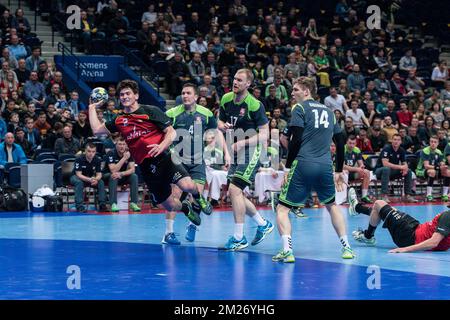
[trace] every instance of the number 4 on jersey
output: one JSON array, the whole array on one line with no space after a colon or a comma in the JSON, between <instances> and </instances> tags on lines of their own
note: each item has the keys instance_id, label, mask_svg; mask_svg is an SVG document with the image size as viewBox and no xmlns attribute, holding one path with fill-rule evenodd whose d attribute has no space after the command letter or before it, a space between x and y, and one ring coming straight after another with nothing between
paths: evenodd
<instances>
[{"instance_id":1,"label":"number 4 on jersey","mask_svg":"<svg viewBox=\"0 0 450 320\"><path fill-rule=\"evenodd\" d=\"M312 112L314 113L315 117L315 128L319 128L319 125L323 125L324 128L328 128L329 124L328 118L328 114L326 110L323 110L320 115L320 118L319 115L319 110L313 109Z\"/></svg>"}]
</instances>

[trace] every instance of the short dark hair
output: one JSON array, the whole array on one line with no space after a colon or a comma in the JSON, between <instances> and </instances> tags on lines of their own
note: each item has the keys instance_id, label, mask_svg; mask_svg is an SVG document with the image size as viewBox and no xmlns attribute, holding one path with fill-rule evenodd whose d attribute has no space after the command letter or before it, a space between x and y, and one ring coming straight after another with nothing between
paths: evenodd
<instances>
[{"instance_id":1,"label":"short dark hair","mask_svg":"<svg viewBox=\"0 0 450 320\"><path fill-rule=\"evenodd\" d=\"M86 148L88 148L88 147L92 149L96 149L96 145L94 143L90 142L89 141L86 145Z\"/></svg>"},{"instance_id":2,"label":"short dark hair","mask_svg":"<svg viewBox=\"0 0 450 320\"><path fill-rule=\"evenodd\" d=\"M347 137L347 141L351 140L355 140L356 138L356 136L352 134Z\"/></svg>"},{"instance_id":3,"label":"short dark hair","mask_svg":"<svg viewBox=\"0 0 450 320\"><path fill-rule=\"evenodd\" d=\"M183 85L182 89L190 87L194 89L194 92L197 96L198 94L198 90L199 92L197 85L196 85L192 83L187 83Z\"/></svg>"},{"instance_id":4,"label":"short dark hair","mask_svg":"<svg viewBox=\"0 0 450 320\"><path fill-rule=\"evenodd\" d=\"M395 133L392 137L393 140L395 137L399 137L401 140L401 135L397 133Z\"/></svg>"},{"instance_id":5,"label":"short dark hair","mask_svg":"<svg viewBox=\"0 0 450 320\"><path fill-rule=\"evenodd\" d=\"M120 81L117 87L117 92L121 93L120 92L120 91L126 88L128 88L132 90L134 94L138 94L139 92L139 87L136 81L128 79L127 79Z\"/></svg>"}]
</instances>

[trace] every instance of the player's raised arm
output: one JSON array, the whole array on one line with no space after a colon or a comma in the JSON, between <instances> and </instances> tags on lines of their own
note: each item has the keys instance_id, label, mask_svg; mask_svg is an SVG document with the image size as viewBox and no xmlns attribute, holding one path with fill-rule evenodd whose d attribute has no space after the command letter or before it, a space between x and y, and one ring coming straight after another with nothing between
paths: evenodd
<instances>
[{"instance_id":1,"label":"player's raised arm","mask_svg":"<svg viewBox=\"0 0 450 320\"><path fill-rule=\"evenodd\" d=\"M110 134L110 131L106 128L105 124L101 123L98 118L97 113L97 108L101 105L103 104L103 100L95 103L90 103L89 108L89 122L92 130L95 135L108 134Z\"/></svg>"}]
</instances>

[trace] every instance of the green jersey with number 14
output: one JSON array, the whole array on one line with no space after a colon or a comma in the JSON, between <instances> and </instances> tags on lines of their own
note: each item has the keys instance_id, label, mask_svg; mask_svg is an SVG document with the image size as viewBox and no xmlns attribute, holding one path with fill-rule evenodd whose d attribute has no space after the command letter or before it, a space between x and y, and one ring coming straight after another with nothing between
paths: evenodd
<instances>
[{"instance_id":1,"label":"green jersey with number 14","mask_svg":"<svg viewBox=\"0 0 450 320\"><path fill-rule=\"evenodd\" d=\"M295 159L302 161L309 161L319 163L327 163L332 164L330 148L334 134L341 132L341 129L339 125L336 121L334 113L329 108L322 104L313 100L307 100L302 103L297 104L293 110L290 127L294 127L295 126L304 128L300 152Z\"/></svg>"}]
</instances>

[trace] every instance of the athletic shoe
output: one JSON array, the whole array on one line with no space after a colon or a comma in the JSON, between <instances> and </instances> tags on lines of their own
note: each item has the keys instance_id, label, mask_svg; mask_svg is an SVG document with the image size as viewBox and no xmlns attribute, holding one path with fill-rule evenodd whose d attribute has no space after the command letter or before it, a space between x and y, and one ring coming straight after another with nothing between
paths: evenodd
<instances>
[{"instance_id":1,"label":"athletic shoe","mask_svg":"<svg viewBox=\"0 0 450 320\"><path fill-rule=\"evenodd\" d=\"M358 203L358 201L355 189L354 188L350 188L348 191L348 197L349 209L348 211L350 216L355 216L359 214L356 210L356 206Z\"/></svg>"},{"instance_id":2,"label":"athletic shoe","mask_svg":"<svg viewBox=\"0 0 450 320\"><path fill-rule=\"evenodd\" d=\"M268 234L272 232L274 228L273 224L270 221L266 220L266 225L257 227L257 231L255 237L251 243L253 246L259 244L266 236Z\"/></svg>"},{"instance_id":3,"label":"athletic shoe","mask_svg":"<svg viewBox=\"0 0 450 320\"><path fill-rule=\"evenodd\" d=\"M444 202L448 202L449 198L448 199L448 195L442 195L441 201L442 200Z\"/></svg>"},{"instance_id":4,"label":"athletic shoe","mask_svg":"<svg viewBox=\"0 0 450 320\"><path fill-rule=\"evenodd\" d=\"M77 205L76 210L81 213L86 213L87 211L86 207L83 205L79 206L78 207Z\"/></svg>"},{"instance_id":5,"label":"athletic shoe","mask_svg":"<svg viewBox=\"0 0 450 320\"><path fill-rule=\"evenodd\" d=\"M248 242L245 236L240 240L239 241L233 236L231 236L226 244L225 243L224 249L228 251L234 251L241 250L247 247L248 247Z\"/></svg>"},{"instance_id":6,"label":"athletic shoe","mask_svg":"<svg viewBox=\"0 0 450 320\"><path fill-rule=\"evenodd\" d=\"M111 206L111 212L118 212L120 211L116 203L113 203Z\"/></svg>"},{"instance_id":7,"label":"athletic shoe","mask_svg":"<svg viewBox=\"0 0 450 320\"><path fill-rule=\"evenodd\" d=\"M343 247L342 250L342 258L345 259L354 259L356 256L352 249L349 247Z\"/></svg>"},{"instance_id":8,"label":"athletic shoe","mask_svg":"<svg viewBox=\"0 0 450 320\"><path fill-rule=\"evenodd\" d=\"M433 202L434 199L432 195L427 195L426 197L426 201L429 202Z\"/></svg>"},{"instance_id":9,"label":"athletic shoe","mask_svg":"<svg viewBox=\"0 0 450 320\"><path fill-rule=\"evenodd\" d=\"M272 261L276 262L293 263L295 262L295 257L293 254L292 250L284 251L285 250L280 250L276 255L272 257Z\"/></svg>"},{"instance_id":10,"label":"athletic shoe","mask_svg":"<svg viewBox=\"0 0 450 320\"><path fill-rule=\"evenodd\" d=\"M369 246L373 246L376 244L376 240L375 237L369 238L371 239L366 238L366 237L363 230L359 229L360 230L354 231L353 230L352 235L355 240L363 243Z\"/></svg>"},{"instance_id":11,"label":"athletic shoe","mask_svg":"<svg viewBox=\"0 0 450 320\"><path fill-rule=\"evenodd\" d=\"M211 215L213 209L211 205L207 200L202 197L204 196L200 196L200 198L198 200L198 204L200 205L202 212L206 214L207 215Z\"/></svg>"},{"instance_id":12,"label":"athletic shoe","mask_svg":"<svg viewBox=\"0 0 450 320\"><path fill-rule=\"evenodd\" d=\"M172 232L165 235L162 241L162 244L176 245L180 245L181 244L179 240L177 238L175 234L175 233Z\"/></svg>"},{"instance_id":13,"label":"athletic shoe","mask_svg":"<svg viewBox=\"0 0 450 320\"><path fill-rule=\"evenodd\" d=\"M361 202L363 202L367 204L372 204L372 201L367 195L361 198Z\"/></svg>"},{"instance_id":14,"label":"athletic shoe","mask_svg":"<svg viewBox=\"0 0 450 320\"><path fill-rule=\"evenodd\" d=\"M108 212L109 210L106 204L100 204L99 207L98 211L101 212Z\"/></svg>"},{"instance_id":15,"label":"athletic shoe","mask_svg":"<svg viewBox=\"0 0 450 320\"><path fill-rule=\"evenodd\" d=\"M298 208L293 208L289 211L292 213L298 218L304 218L308 216L302 212L302 208L300 207L296 207Z\"/></svg>"},{"instance_id":16,"label":"athletic shoe","mask_svg":"<svg viewBox=\"0 0 450 320\"><path fill-rule=\"evenodd\" d=\"M133 212L140 212L141 210L141 208L135 203L131 202L129 206L130 206L130 210Z\"/></svg>"},{"instance_id":17,"label":"athletic shoe","mask_svg":"<svg viewBox=\"0 0 450 320\"><path fill-rule=\"evenodd\" d=\"M186 217L194 224L198 226L201 224L201 219L199 213L194 211L192 205L189 200L185 199L182 204L186 205L189 210L189 212L184 214L186 215Z\"/></svg>"},{"instance_id":18,"label":"athletic shoe","mask_svg":"<svg viewBox=\"0 0 450 320\"><path fill-rule=\"evenodd\" d=\"M195 239L197 228L195 225L191 224L189 224L186 229L186 233L185 238L187 241L191 242L195 241Z\"/></svg>"}]
</instances>

